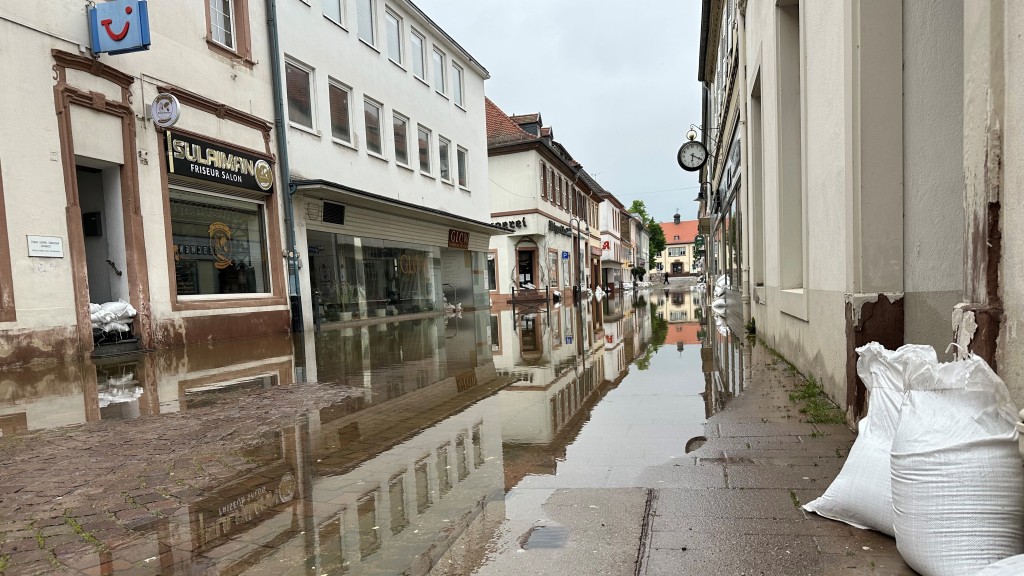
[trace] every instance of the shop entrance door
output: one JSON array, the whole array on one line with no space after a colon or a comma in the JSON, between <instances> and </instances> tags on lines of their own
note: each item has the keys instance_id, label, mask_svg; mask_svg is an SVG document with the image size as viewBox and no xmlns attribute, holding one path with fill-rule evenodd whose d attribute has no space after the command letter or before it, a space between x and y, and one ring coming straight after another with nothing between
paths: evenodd
<instances>
[{"instance_id":1,"label":"shop entrance door","mask_svg":"<svg viewBox=\"0 0 1024 576\"><path fill-rule=\"evenodd\" d=\"M87 274L88 302L104 306L103 317L92 318L90 309L90 320L99 320L99 327L93 321L93 342L96 355L101 353L99 346L117 344L119 353L127 345L134 349L138 347L134 326L136 313L126 303L132 301L128 266L129 260L126 247L126 227L121 186L121 166L101 161L81 159L76 165L78 199L82 215L82 236Z\"/></svg>"}]
</instances>

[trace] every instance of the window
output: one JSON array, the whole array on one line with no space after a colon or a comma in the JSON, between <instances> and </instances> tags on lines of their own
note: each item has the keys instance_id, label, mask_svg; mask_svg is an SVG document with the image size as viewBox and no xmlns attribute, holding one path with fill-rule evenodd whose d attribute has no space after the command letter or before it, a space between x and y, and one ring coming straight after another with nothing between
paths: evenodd
<instances>
[{"instance_id":1,"label":"window","mask_svg":"<svg viewBox=\"0 0 1024 576\"><path fill-rule=\"evenodd\" d=\"M350 89L342 85L330 81L329 86L329 98L331 122L331 131L333 139L334 138L351 144L350 101Z\"/></svg>"},{"instance_id":2,"label":"window","mask_svg":"<svg viewBox=\"0 0 1024 576\"><path fill-rule=\"evenodd\" d=\"M419 165L420 171L429 175L431 171L430 156L431 158L431 131L419 125L418 130Z\"/></svg>"},{"instance_id":3,"label":"window","mask_svg":"<svg viewBox=\"0 0 1024 576\"><path fill-rule=\"evenodd\" d=\"M401 41L401 19L389 10L386 10L386 26L388 55L389 59L400 65L403 63L403 59Z\"/></svg>"},{"instance_id":4,"label":"window","mask_svg":"<svg viewBox=\"0 0 1024 576\"><path fill-rule=\"evenodd\" d=\"M371 46L375 46L375 27L376 23L375 12L375 0L357 0L358 37Z\"/></svg>"},{"instance_id":5,"label":"window","mask_svg":"<svg viewBox=\"0 0 1024 576\"><path fill-rule=\"evenodd\" d=\"M464 188L468 188L468 154L467 150L461 147L457 147L457 169L458 185Z\"/></svg>"},{"instance_id":6,"label":"window","mask_svg":"<svg viewBox=\"0 0 1024 576\"><path fill-rule=\"evenodd\" d=\"M487 287L489 291L493 291L497 290L496 281L496 253L490 251L487 256Z\"/></svg>"},{"instance_id":7,"label":"window","mask_svg":"<svg viewBox=\"0 0 1024 576\"><path fill-rule=\"evenodd\" d=\"M434 78L434 86L436 91L442 95L446 93L445 88L445 53L434 47L433 54Z\"/></svg>"},{"instance_id":8,"label":"window","mask_svg":"<svg viewBox=\"0 0 1024 576\"><path fill-rule=\"evenodd\" d=\"M312 71L298 64L291 62L285 62L288 109L289 122L312 129L313 125L313 112L311 84L312 80Z\"/></svg>"},{"instance_id":9,"label":"window","mask_svg":"<svg viewBox=\"0 0 1024 576\"><path fill-rule=\"evenodd\" d=\"M177 296L251 293L270 293L264 207L263 203L192 192L171 187L169 197Z\"/></svg>"},{"instance_id":10,"label":"window","mask_svg":"<svg viewBox=\"0 0 1024 576\"><path fill-rule=\"evenodd\" d=\"M674 235L673 239L675 240L673 241L678 241L680 240L680 236L678 235Z\"/></svg>"},{"instance_id":11,"label":"window","mask_svg":"<svg viewBox=\"0 0 1024 576\"><path fill-rule=\"evenodd\" d=\"M323 15L329 19L340 25L344 25L343 12L343 4L344 0L323 0L323 5L322 7Z\"/></svg>"},{"instance_id":12,"label":"window","mask_svg":"<svg viewBox=\"0 0 1024 576\"><path fill-rule=\"evenodd\" d=\"M458 65L453 62L452 65L452 73L451 77L452 83L452 96L456 105L462 107L464 98L463 89L463 69Z\"/></svg>"},{"instance_id":13,"label":"window","mask_svg":"<svg viewBox=\"0 0 1024 576\"><path fill-rule=\"evenodd\" d=\"M381 105L367 98L364 102L364 114L366 134L366 147L369 152L379 155L383 155L381 120Z\"/></svg>"},{"instance_id":14,"label":"window","mask_svg":"<svg viewBox=\"0 0 1024 576\"><path fill-rule=\"evenodd\" d=\"M450 142L446 139L442 137L439 137L439 144L438 148L439 152L439 170L442 181L451 182L450 165Z\"/></svg>"},{"instance_id":15,"label":"window","mask_svg":"<svg viewBox=\"0 0 1024 576\"><path fill-rule=\"evenodd\" d=\"M412 67L414 75L421 80L426 81L425 72L425 40L424 36L414 30L410 30L410 47L412 55Z\"/></svg>"},{"instance_id":16,"label":"window","mask_svg":"<svg viewBox=\"0 0 1024 576\"><path fill-rule=\"evenodd\" d=\"M234 51L237 45L237 40L235 26L236 21L235 16L234 0L209 0L210 30L211 39L218 44Z\"/></svg>"},{"instance_id":17,"label":"window","mask_svg":"<svg viewBox=\"0 0 1024 576\"><path fill-rule=\"evenodd\" d=\"M548 198L547 185L547 169L546 164L542 163L540 164L541 170L541 189L542 199L546 200Z\"/></svg>"},{"instance_id":18,"label":"window","mask_svg":"<svg viewBox=\"0 0 1024 576\"><path fill-rule=\"evenodd\" d=\"M393 127L395 156L396 162L405 165L409 165L408 130L408 119L395 112L393 118Z\"/></svg>"}]
</instances>

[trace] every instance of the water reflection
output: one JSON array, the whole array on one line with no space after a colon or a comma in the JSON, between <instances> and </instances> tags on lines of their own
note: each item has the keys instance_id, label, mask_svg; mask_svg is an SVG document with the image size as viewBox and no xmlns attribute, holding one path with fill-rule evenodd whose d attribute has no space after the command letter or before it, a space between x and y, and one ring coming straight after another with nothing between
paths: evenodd
<instances>
[{"instance_id":1,"label":"water reflection","mask_svg":"<svg viewBox=\"0 0 1024 576\"><path fill-rule=\"evenodd\" d=\"M708 417L724 408L728 401L744 393L746 379L749 377L751 346L755 343L754 339L734 333L727 325L724 316L704 305L705 294L696 291L691 294L702 312L699 321L701 329L699 335L702 342L702 369L705 375L706 389L702 395L705 401L705 409Z\"/></svg>"},{"instance_id":2,"label":"water reflection","mask_svg":"<svg viewBox=\"0 0 1024 576\"><path fill-rule=\"evenodd\" d=\"M676 316L671 294L632 294L585 305L522 313L498 310L307 333L298 337L256 339L4 374L0 387L0 428L5 436L69 424L138 419L102 429L112 435L144 430L158 415L178 413L182 418L165 420L154 438L141 433L133 452L141 461L158 452L174 462L215 471L196 475L195 490L179 490L183 478L148 470L139 486L105 490L102 481L44 504L57 515L94 513L117 518L117 533L60 561L108 574L123 569L156 574L421 574L474 569L482 564L484 546L512 522L533 514L531 506L510 505L517 491L540 486L636 485L646 464L660 464L683 452L683 438L704 421L697 343L699 308L686 293L686 317ZM206 419L230 411L230 430L253 430L218 454L175 453L175 435L194 433L189 415ZM39 515L0 493L0 515L14 522L34 523ZM279 413L262 403L280 398L292 412ZM735 392L737 384L714 374L719 388ZM90 440L101 441L96 427L79 429ZM125 494L141 508L125 515ZM275 387L294 391L289 396L274 396ZM29 479L30 471L18 469L16 481ZM288 425L261 426L263 418ZM131 477L134 459L121 472ZM246 412L250 403L261 411Z\"/></svg>"}]
</instances>

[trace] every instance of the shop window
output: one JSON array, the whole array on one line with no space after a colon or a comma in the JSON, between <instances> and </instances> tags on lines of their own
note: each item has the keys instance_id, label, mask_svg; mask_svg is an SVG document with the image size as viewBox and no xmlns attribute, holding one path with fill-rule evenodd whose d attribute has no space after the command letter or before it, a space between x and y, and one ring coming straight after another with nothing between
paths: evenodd
<instances>
[{"instance_id":1,"label":"shop window","mask_svg":"<svg viewBox=\"0 0 1024 576\"><path fill-rule=\"evenodd\" d=\"M262 203L198 193L172 188L170 192L170 209L177 296L269 293L267 250L264 207Z\"/></svg>"},{"instance_id":2,"label":"shop window","mask_svg":"<svg viewBox=\"0 0 1024 576\"><path fill-rule=\"evenodd\" d=\"M487 254L487 288L489 291L493 291L497 290L496 280L497 282L496 269L496 255L493 251Z\"/></svg>"},{"instance_id":3,"label":"shop window","mask_svg":"<svg viewBox=\"0 0 1024 576\"><path fill-rule=\"evenodd\" d=\"M248 60L251 55L248 15L248 0L207 0L207 40L209 45L216 49L226 51L244 59Z\"/></svg>"}]
</instances>

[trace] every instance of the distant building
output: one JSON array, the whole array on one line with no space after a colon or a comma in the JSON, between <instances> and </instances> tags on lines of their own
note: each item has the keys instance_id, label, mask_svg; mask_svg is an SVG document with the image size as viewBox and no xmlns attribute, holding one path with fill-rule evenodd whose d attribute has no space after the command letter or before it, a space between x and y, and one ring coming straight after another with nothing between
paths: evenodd
<instances>
[{"instance_id":1,"label":"distant building","mask_svg":"<svg viewBox=\"0 0 1024 576\"><path fill-rule=\"evenodd\" d=\"M675 276L682 276L696 274L702 271L700 258L695 258L695 240L698 228L698 220L681 221L678 214L673 222L664 222L660 224L666 239L666 249L657 256L657 270Z\"/></svg>"},{"instance_id":2,"label":"distant building","mask_svg":"<svg viewBox=\"0 0 1024 576\"><path fill-rule=\"evenodd\" d=\"M510 234L492 237L487 258L487 282L493 305L500 306L508 302L513 290L530 290L547 288L561 291L568 298L574 285L592 286L595 262L591 248L598 242L598 206L602 201L602 189L554 138L550 128L543 126L540 113L510 116L488 99L486 103L489 164L491 223L510 230ZM582 232L582 243L576 239Z\"/></svg>"}]
</instances>

